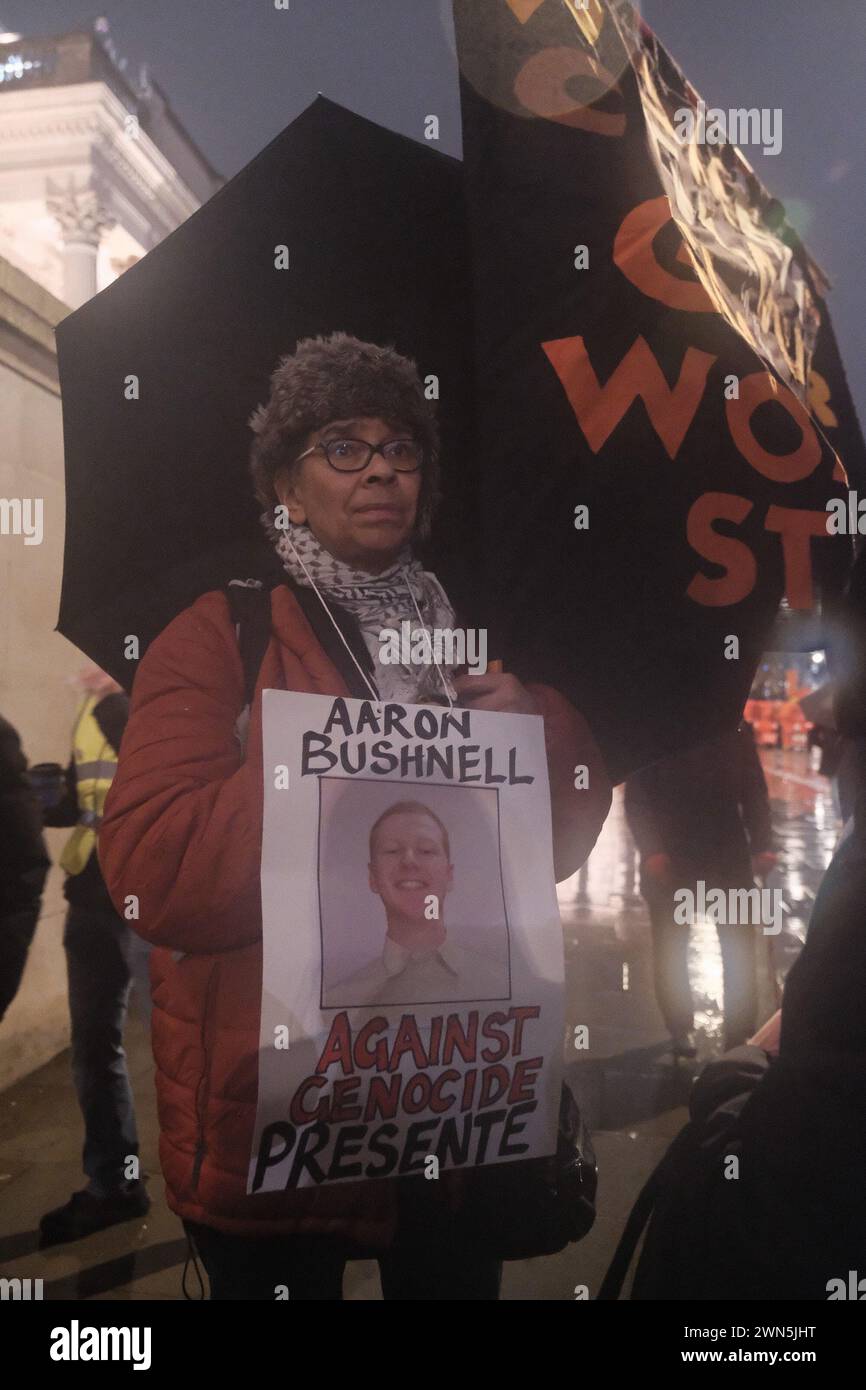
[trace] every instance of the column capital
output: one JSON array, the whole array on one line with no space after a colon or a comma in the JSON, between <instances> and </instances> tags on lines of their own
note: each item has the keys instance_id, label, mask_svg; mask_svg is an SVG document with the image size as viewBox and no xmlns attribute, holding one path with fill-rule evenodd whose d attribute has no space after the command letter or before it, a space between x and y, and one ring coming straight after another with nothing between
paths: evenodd
<instances>
[{"instance_id":1,"label":"column capital","mask_svg":"<svg viewBox=\"0 0 866 1390\"><path fill-rule=\"evenodd\" d=\"M76 187L71 176L65 188L49 178L46 184L46 204L48 211L59 221L64 241L82 243L97 248L103 232L111 229L116 223L109 210L107 200L101 188L92 180L80 187Z\"/></svg>"}]
</instances>

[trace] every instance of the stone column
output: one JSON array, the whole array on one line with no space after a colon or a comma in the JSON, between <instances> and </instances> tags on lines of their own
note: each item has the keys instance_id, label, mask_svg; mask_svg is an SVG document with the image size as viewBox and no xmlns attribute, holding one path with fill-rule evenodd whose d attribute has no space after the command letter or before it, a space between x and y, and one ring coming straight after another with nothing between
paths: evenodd
<instances>
[{"instance_id":1,"label":"stone column","mask_svg":"<svg viewBox=\"0 0 866 1390\"><path fill-rule=\"evenodd\" d=\"M49 180L46 191L46 204L49 211L60 223L64 244L64 301L75 310L97 293L97 252L102 233L115 225L115 219L110 216L102 192L92 183L76 189L71 178L67 188L61 188Z\"/></svg>"}]
</instances>

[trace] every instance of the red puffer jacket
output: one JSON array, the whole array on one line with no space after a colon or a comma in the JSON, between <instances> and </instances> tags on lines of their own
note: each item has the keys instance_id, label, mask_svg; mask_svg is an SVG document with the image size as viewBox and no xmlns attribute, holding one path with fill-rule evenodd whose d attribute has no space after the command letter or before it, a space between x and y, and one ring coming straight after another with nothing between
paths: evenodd
<instances>
[{"instance_id":1,"label":"red puffer jacket","mask_svg":"<svg viewBox=\"0 0 866 1390\"><path fill-rule=\"evenodd\" d=\"M303 1232L340 1233L369 1246L386 1246L393 1234L396 1206L392 1181L371 1181L247 1197L245 1188L255 1116L262 972L260 869L263 800L261 690L267 688L346 696L347 684L322 648L291 589L281 584L271 594L271 639L260 670L244 755L234 728L244 702L243 670L225 594L207 593L174 620L149 648L136 677L129 720L100 833L100 861L111 896L122 915L130 895L139 900L135 930L152 943L153 1037L161 1134L160 1153L170 1207L181 1217L235 1233L270 1235ZM610 802L610 790L599 753L582 718L563 697L545 686L531 687L544 715L553 804L557 877L564 877L580 866L594 843ZM590 765L590 791L574 792L572 770L577 762Z\"/></svg>"}]
</instances>

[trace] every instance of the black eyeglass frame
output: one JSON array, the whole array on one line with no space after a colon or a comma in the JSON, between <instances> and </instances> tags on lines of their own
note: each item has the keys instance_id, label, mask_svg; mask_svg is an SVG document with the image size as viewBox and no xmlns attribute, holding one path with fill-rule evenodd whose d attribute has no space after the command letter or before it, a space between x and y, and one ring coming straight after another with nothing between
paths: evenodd
<instances>
[{"instance_id":1,"label":"black eyeglass frame","mask_svg":"<svg viewBox=\"0 0 866 1390\"><path fill-rule=\"evenodd\" d=\"M320 441L305 451L294 460L296 464L315 452L322 452L329 466L339 473L353 473L362 471L368 467L374 455L380 452L387 463L398 473L413 473L422 470L424 459L424 449L411 436L400 436L385 440L374 446L367 441L348 436L329 441ZM345 443L363 444L368 451L367 459L357 467L350 468L340 467L333 463L329 454L330 447ZM386 458L384 448L393 443L411 443L417 447L420 455L418 463L409 468L399 468L394 461Z\"/></svg>"}]
</instances>

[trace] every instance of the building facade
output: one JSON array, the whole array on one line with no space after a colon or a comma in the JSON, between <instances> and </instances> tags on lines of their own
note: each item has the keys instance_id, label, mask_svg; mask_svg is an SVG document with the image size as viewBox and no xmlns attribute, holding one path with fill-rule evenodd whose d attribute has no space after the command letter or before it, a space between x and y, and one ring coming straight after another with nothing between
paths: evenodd
<instances>
[{"instance_id":1,"label":"building facade","mask_svg":"<svg viewBox=\"0 0 866 1390\"><path fill-rule=\"evenodd\" d=\"M17 727L30 762L68 762L72 726L79 697L73 678L86 659L54 630L59 606L65 523L62 424L54 329L65 316L108 285L182 223L224 183L182 127L161 90L142 72L133 82L103 20L92 29L47 38L0 34L0 592L0 712ZM61 872L53 868L43 901L43 911L20 991L0 1028L0 1089L45 1062L68 1043ZM55 861L68 831L47 831L46 838ZM38 515L43 519L38 532L23 520Z\"/></svg>"},{"instance_id":2,"label":"building facade","mask_svg":"<svg viewBox=\"0 0 866 1390\"><path fill-rule=\"evenodd\" d=\"M134 82L118 58L105 29L70 33L51 38L21 38L4 34L0 43L0 254L73 309L101 290L184 221L224 183L182 127L162 92L144 70Z\"/></svg>"}]
</instances>

